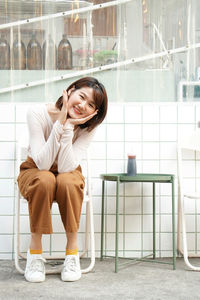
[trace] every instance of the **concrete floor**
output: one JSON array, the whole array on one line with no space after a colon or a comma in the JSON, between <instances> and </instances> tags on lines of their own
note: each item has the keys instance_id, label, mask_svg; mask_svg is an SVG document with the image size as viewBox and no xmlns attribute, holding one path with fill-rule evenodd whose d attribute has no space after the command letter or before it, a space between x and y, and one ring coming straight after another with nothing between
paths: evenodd
<instances>
[{"instance_id":1,"label":"concrete floor","mask_svg":"<svg viewBox=\"0 0 200 300\"><path fill-rule=\"evenodd\" d=\"M81 280L69 283L60 281L60 275L47 275L44 283L30 283L25 281L24 277L15 270L14 261L0 260L0 299L5 300L9 299L16 300L21 299L25 300L30 299L90 299L135 299L149 299L188 299L200 299L200 272L189 271L185 265L183 259L177 259L177 270L173 271L171 265L165 265L140 262L135 264L128 265L121 267L118 273L114 273L114 259L107 258L102 262L97 259L94 270L87 274L82 275ZM87 259L81 259L82 267L87 263ZM192 259L193 263L200 263L200 259Z\"/></svg>"}]
</instances>

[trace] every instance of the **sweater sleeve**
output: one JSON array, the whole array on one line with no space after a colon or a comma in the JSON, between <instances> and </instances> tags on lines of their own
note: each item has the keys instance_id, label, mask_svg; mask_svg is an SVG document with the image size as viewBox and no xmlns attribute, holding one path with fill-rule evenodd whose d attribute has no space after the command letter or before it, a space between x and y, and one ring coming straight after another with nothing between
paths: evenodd
<instances>
[{"instance_id":1,"label":"sweater sleeve","mask_svg":"<svg viewBox=\"0 0 200 300\"><path fill-rule=\"evenodd\" d=\"M30 154L35 163L40 170L49 170L54 162L58 153L60 146L60 139L63 132L63 126L57 120L54 124L51 133L46 141L44 135L44 130L45 120L39 115L37 111L29 109L27 113L27 122L29 134L29 140Z\"/></svg>"},{"instance_id":2,"label":"sweater sleeve","mask_svg":"<svg viewBox=\"0 0 200 300\"><path fill-rule=\"evenodd\" d=\"M85 152L93 138L95 131L94 129L90 132L87 131L87 127L86 129L81 129L81 132L78 137L75 141L76 142L72 143L73 137L73 126L69 124L65 127L65 128L60 141L61 145L58 156L58 171L59 173L63 173L72 171L77 168L84 156Z\"/></svg>"}]
</instances>

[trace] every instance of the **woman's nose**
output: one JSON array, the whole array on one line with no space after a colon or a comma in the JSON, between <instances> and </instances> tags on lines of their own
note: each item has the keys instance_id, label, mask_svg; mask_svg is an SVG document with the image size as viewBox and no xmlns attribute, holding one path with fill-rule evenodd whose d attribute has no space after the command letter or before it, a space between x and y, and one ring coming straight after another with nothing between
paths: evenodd
<instances>
[{"instance_id":1,"label":"woman's nose","mask_svg":"<svg viewBox=\"0 0 200 300\"><path fill-rule=\"evenodd\" d=\"M85 109L86 105L86 102L85 101L81 101L81 103L79 103L79 107L81 107L81 109Z\"/></svg>"}]
</instances>

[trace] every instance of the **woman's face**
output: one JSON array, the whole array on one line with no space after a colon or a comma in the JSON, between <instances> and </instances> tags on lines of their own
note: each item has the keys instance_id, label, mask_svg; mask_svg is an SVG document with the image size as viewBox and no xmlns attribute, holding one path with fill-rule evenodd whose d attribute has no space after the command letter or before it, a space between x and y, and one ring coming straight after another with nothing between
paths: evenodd
<instances>
[{"instance_id":1,"label":"woman's face","mask_svg":"<svg viewBox=\"0 0 200 300\"><path fill-rule=\"evenodd\" d=\"M70 117L70 118L77 119L83 118L88 116L95 112L96 108L95 101L94 103L93 96L93 89L88 87L82 87L84 88L74 90L70 90L68 93L69 98L68 103L68 113Z\"/></svg>"}]
</instances>

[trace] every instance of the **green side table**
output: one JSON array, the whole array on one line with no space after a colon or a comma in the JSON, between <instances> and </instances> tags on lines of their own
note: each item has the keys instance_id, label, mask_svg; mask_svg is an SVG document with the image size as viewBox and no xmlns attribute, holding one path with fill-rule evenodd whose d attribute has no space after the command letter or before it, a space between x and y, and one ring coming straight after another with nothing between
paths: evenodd
<instances>
[{"instance_id":1,"label":"green side table","mask_svg":"<svg viewBox=\"0 0 200 300\"><path fill-rule=\"evenodd\" d=\"M176 270L176 254L175 231L175 213L174 180L174 175L170 174L158 174L140 173L135 176L129 176L123 172L118 174L101 174L100 177L102 180L102 201L101 224L101 260L107 256L103 254L104 250L104 201L105 185L105 181L116 181L116 221L115 244L115 272L118 272L118 242L119 228L118 224L119 214L119 187L120 183L135 182L152 182L153 186L153 255L153 259L141 258L136 258L130 259L136 261L147 261L159 263L169 264L173 265L173 269ZM171 183L172 193L171 192L172 210L172 236L173 254L173 258L172 262L168 262L160 261L155 260L156 254L156 216L155 197L156 199L155 190L155 183Z\"/></svg>"}]
</instances>

